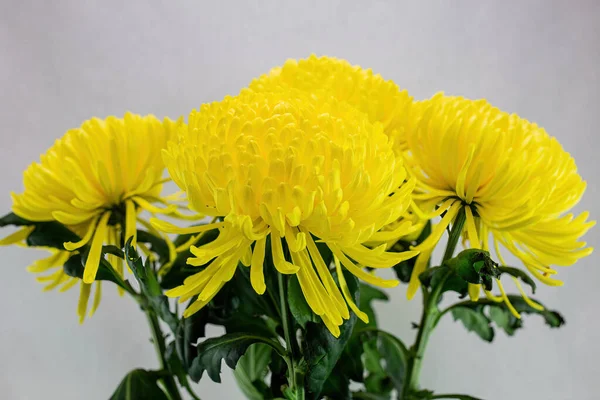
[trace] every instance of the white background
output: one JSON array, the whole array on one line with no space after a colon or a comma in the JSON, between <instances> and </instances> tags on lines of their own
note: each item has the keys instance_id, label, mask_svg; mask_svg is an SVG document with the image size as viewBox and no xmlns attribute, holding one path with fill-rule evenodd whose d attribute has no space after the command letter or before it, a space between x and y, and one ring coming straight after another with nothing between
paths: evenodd
<instances>
[{"instance_id":1,"label":"white background","mask_svg":"<svg viewBox=\"0 0 600 400\"><path fill-rule=\"evenodd\" d=\"M47 1L1 0L0 9L0 211L10 210L9 191L21 191L21 172L66 131L92 116L121 115L127 110L177 118L202 104L236 92L253 78L290 57L301 58L313 52L345 58L394 80L419 100L440 91L476 98L485 97L501 108L542 124L577 160L581 175L589 181L588 190L577 210L589 210L596 219L599 213L599 124L600 7L597 1L400 2L214 1ZM136 367L157 367L144 318L133 303L109 290L96 316L79 327L75 313L77 290L65 294L45 293L24 268L40 254L33 250L0 248L0 399L107 399L125 373ZM422 376L422 386L442 392L464 392L490 400L590 400L600 398L598 327L600 272L597 253L573 267L559 271L566 284L561 288L541 288L538 297L564 313L568 324L561 330L549 330L538 317L525 319L526 328L511 339L499 332L493 346L483 342L449 318L443 321L431 340ZM379 308L382 327L412 341L410 322L418 319L420 301L406 302L403 285L392 292L391 302ZM224 385L217 386L205 378L198 388L203 399L241 399L228 369L224 364ZM598 226L588 234L587 241L598 246Z\"/></svg>"}]
</instances>

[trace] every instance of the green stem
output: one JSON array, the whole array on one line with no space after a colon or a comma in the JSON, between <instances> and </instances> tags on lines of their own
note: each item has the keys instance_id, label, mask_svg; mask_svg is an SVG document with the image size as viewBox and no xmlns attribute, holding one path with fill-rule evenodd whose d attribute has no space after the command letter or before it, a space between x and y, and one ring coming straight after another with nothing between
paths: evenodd
<instances>
[{"instance_id":1,"label":"green stem","mask_svg":"<svg viewBox=\"0 0 600 400\"><path fill-rule=\"evenodd\" d=\"M164 340L164 336L160 327L158 319L154 311L149 308L146 308L146 315L152 334L152 339L161 369L166 370L168 369L168 365L164 355L166 349ZM175 380L171 374L169 374L161 378L170 400L180 400L182 399Z\"/></svg>"},{"instance_id":2,"label":"green stem","mask_svg":"<svg viewBox=\"0 0 600 400\"><path fill-rule=\"evenodd\" d=\"M281 315L282 324L286 345L286 353L284 358L288 368L288 382L291 390L296 396L296 400L304 400L304 390L303 385L299 385L298 383L296 371L296 362L294 348L292 340L288 314L288 308L286 292L286 283L282 274L278 273L278 281L280 301Z\"/></svg>"},{"instance_id":3,"label":"green stem","mask_svg":"<svg viewBox=\"0 0 600 400\"><path fill-rule=\"evenodd\" d=\"M447 276L446 275L431 292L423 291L423 310L415 342L411 348L410 355L407 365L405 380L401 398L406 400L409 394L418 390L420 372L425 351L431 334L439 318L440 312L437 305ZM442 264L453 256L455 250L466 220L464 209L461 209L453 222L443 259Z\"/></svg>"}]
</instances>

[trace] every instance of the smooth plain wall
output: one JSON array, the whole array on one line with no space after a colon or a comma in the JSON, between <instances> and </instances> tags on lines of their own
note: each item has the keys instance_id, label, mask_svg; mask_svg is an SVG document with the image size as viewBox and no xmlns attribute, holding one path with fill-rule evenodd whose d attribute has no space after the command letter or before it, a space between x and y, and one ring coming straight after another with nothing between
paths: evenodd
<instances>
[{"instance_id":1,"label":"smooth plain wall","mask_svg":"<svg viewBox=\"0 0 600 400\"><path fill-rule=\"evenodd\" d=\"M596 219L600 213L598 154L600 34L600 3L593 1L434 1L430 2L280 1L52 1L1 0L0 9L0 212L11 209L10 191L22 191L22 171L68 129L93 116L121 115L127 110L175 118L206 102L234 94L254 77L289 58L301 58L313 53L337 56L372 69L405 88L417 99L427 98L438 91L475 98L485 97L501 108L542 124L575 158L589 188L577 210L589 210ZM31 249L1 248L0 259L0 399L25 399L90 400L107 399L123 376L132 368L157 366L144 316L131 301L108 289L97 314L80 327L75 316L78 291L44 293L24 267L43 253ZM568 324L560 330L549 330L538 317L525 318L526 328L510 339L500 331L491 346L447 317L435 332L427 352L422 377L422 386L441 392L469 393L487 400L590 400L599 398L598 287L600 280L597 253L572 267L561 269L562 288L540 288L537 298L564 313ZM419 320L420 301L406 302L404 285L392 291L391 301L379 308L381 325L411 342L414 335L409 322ZM198 387L203 400L242 398L227 367L223 365L224 384L218 386L205 377ZM585 239L598 246L599 230L596 226Z\"/></svg>"}]
</instances>

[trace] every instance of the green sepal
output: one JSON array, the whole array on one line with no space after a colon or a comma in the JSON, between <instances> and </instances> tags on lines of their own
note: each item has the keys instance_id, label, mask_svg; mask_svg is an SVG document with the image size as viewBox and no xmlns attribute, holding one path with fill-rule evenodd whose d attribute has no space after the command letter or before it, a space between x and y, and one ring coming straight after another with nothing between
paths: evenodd
<instances>
[{"instance_id":1,"label":"green sepal","mask_svg":"<svg viewBox=\"0 0 600 400\"><path fill-rule=\"evenodd\" d=\"M501 272L497 265L490 257L487 251L476 249L467 249L458 254L457 256L444 262L441 266L430 268L421 273L419 277L420 281L426 287L436 288L443 282L441 293L448 291L453 291L458 293L462 297L466 296L468 292L468 284L481 284L487 290L492 290L493 286L493 281L500 276Z\"/></svg>"}]
</instances>

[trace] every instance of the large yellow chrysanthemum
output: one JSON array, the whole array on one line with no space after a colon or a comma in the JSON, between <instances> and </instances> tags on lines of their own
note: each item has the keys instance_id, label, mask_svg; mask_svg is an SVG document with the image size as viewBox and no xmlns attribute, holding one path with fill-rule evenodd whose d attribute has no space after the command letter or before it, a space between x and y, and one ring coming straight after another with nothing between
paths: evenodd
<instances>
[{"instance_id":1,"label":"large yellow chrysanthemum","mask_svg":"<svg viewBox=\"0 0 600 400\"><path fill-rule=\"evenodd\" d=\"M413 111L418 114L419 122L405 132L408 149L405 155L410 172L418 181L415 197L426 209L438 206L437 214L446 213L428 239L418 247L423 251L417 260L408 294L412 298L419 285L418 276L424 268L431 251L445 230L463 206L466 214L465 237L472 247L488 250L492 242L501 262L499 243L521 260L530 273L546 284L559 285L563 283L551 277L557 272L552 265L566 266L591 253L593 249L578 240L595 222L587 222L587 211L576 217L572 214L566 214L581 198L586 185L578 173L573 158L564 151L556 139L548 135L544 129L517 116L500 111L484 100L475 101L438 94L432 98L414 105ZM478 297L479 287L471 286L471 297ZM502 285L498 282L502 297L506 299Z\"/></svg>"},{"instance_id":2,"label":"large yellow chrysanthemum","mask_svg":"<svg viewBox=\"0 0 600 400\"><path fill-rule=\"evenodd\" d=\"M168 232L195 232L218 228L221 232L216 240L204 246L192 249L193 257L188 260L189 265L200 266L212 261L204 270L186 279L183 285L166 293L183 301L197 295L197 299L183 315L189 316L208 303L223 285L232 278L239 262L250 267L251 285L261 295L265 290L263 264L266 251L270 251L277 271L284 274L296 274L308 304L336 337L340 332L339 327L349 316L348 304L362 319L367 318L353 302L341 272L342 266L359 278L378 286L391 287L398 283L394 280L385 280L363 270L358 264L379 268L387 268L416 255L414 251L387 254L384 247L368 248L362 243L372 240L382 241L409 231L409 224L404 224L394 231L383 233L377 231L383 226L397 219L408 209L415 180L405 182L406 171L394 154L380 124L371 124L364 113L332 98L310 96L304 92L288 89L267 93L244 90L240 95L205 105L190 114L187 129L183 129L177 142L171 143L164 153L165 163L174 182L187 193L191 208L198 213L223 218L222 222L178 230L169 224L154 221L156 226ZM323 241L334 255L341 293L314 242ZM284 243L289 251L291 258L285 258Z\"/></svg>"},{"instance_id":3,"label":"large yellow chrysanthemum","mask_svg":"<svg viewBox=\"0 0 600 400\"><path fill-rule=\"evenodd\" d=\"M295 88L314 95L322 93L347 103L360 111L364 112L372 123L382 123L384 131L390 138L394 138L394 149L398 152L406 147L403 134L412 102L412 98L406 90L402 90L391 80L386 81L378 74L374 74L371 69L364 69L345 60L324 56L318 57L314 54L309 57L298 61L293 59L287 60L283 66L274 68L268 73L252 81L249 88L258 92L266 92L283 88Z\"/></svg>"},{"instance_id":4,"label":"large yellow chrysanthemum","mask_svg":"<svg viewBox=\"0 0 600 400\"><path fill-rule=\"evenodd\" d=\"M42 156L40 162L31 164L24 173L24 193L13 195L13 212L24 219L36 222L55 220L67 226L75 232L82 233L82 240L76 243L65 243L66 250L73 251L92 241L84 270L83 282L87 284L94 282L99 263L102 244L113 244L120 247L125 238L136 237L137 215L142 208L151 212L177 212L172 205L163 210L151 203L165 203L159 196L162 189L164 166L160 155L178 124L168 119L162 122L153 116L143 116L127 113L123 118L109 117L104 120L94 118L83 123L80 128L70 130ZM122 261L113 266L122 275ZM147 221L139 221L149 227Z\"/></svg>"}]
</instances>

